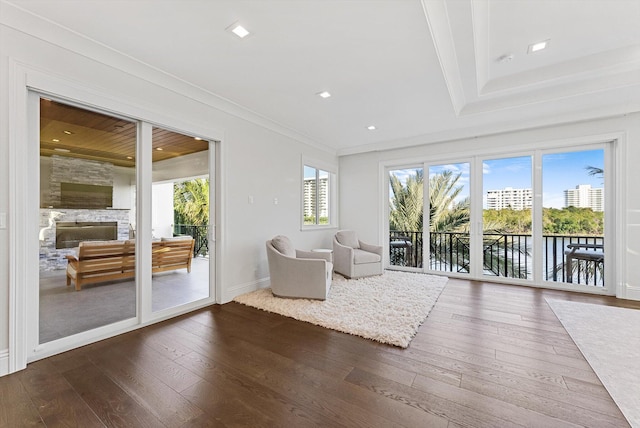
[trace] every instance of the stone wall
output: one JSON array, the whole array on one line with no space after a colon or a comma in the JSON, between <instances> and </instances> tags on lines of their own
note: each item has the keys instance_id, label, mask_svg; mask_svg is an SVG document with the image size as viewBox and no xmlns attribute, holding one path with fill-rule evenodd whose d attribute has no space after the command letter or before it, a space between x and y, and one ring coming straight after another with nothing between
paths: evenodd
<instances>
[{"instance_id":1,"label":"stone wall","mask_svg":"<svg viewBox=\"0 0 640 428\"><path fill-rule=\"evenodd\" d=\"M130 210L123 209L97 210L75 209L40 209L40 228L39 237L40 241L39 262L40 271L49 271L62 269L66 269L67 261L64 255L76 253L76 249L56 249L56 222L60 221L71 222L117 222L117 232L118 240L124 240L129 239L130 235L129 229L130 221Z\"/></svg>"},{"instance_id":2,"label":"stone wall","mask_svg":"<svg viewBox=\"0 0 640 428\"><path fill-rule=\"evenodd\" d=\"M94 185L112 186L114 179L114 169L113 164L104 162L53 155L51 158L51 170L48 199L41 201L41 207L57 207L61 206L61 183L89 184ZM43 199L47 196L43 194Z\"/></svg>"}]
</instances>

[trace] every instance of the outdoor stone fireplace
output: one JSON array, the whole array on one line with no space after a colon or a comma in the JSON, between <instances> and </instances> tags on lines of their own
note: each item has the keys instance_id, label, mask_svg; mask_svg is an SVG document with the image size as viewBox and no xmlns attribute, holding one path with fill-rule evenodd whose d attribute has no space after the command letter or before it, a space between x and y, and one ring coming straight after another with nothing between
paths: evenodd
<instances>
[{"instance_id":1,"label":"outdoor stone fireplace","mask_svg":"<svg viewBox=\"0 0 640 428\"><path fill-rule=\"evenodd\" d=\"M108 240L112 239L125 240L130 238L130 209L78 209L42 208L40 212L40 228L39 237L40 241L39 266L41 271L49 271L61 269L66 269L67 261L64 255L75 254L75 249L80 241L97 240ZM57 242L60 236L64 244ZM58 231L58 225L62 225L62 230Z\"/></svg>"}]
</instances>

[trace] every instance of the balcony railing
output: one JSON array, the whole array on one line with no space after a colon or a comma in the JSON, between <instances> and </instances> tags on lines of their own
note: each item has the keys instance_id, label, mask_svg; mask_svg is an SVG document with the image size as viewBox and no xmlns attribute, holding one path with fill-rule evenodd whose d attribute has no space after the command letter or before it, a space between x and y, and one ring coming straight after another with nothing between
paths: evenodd
<instances>
[{"instance_id":1,"label":"balcony railing","mask_svg":"<svg viewBox=\"0 0 640 428\"><path fill-rule=\"evenodd\" d=\"M209 254L208 239L208 225L198 225L176 224L174 226L174 235L188 235L193 237L195 241L194 250L194 257L199 255L206 256Z\"/></svg>"},{"instance_id":2,"label":"balcony railing","mask_svg":"<svg viewBox=\"0 0 640 428\"><path fill-rule=\"evenodd\" d=\"M566 257L565 253L569 250L569 244L592 244L596 247L603 244L603 236L551 235L543 235L543 277L545 281L566 282L595 286L604 286L604 256L598 261L588 257L584 260L573 261L571 275L567 270ZM532 235L485 233L483 237L483 271L485 275L527 279L532 275ZM429 236L429 268L436 271L469 273L470 255L469 234L449 232L431 232ZM412 231L390 231L390 265L423 268L423 233Z\"/></svg>"}]
</instances>

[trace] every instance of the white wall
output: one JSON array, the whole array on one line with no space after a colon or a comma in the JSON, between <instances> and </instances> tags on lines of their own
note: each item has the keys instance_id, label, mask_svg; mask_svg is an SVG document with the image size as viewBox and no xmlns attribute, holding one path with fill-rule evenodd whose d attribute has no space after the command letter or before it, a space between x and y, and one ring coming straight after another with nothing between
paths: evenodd
<instances>
[{"instance_id":1,"label":"white wall","mask_svg":"<svg viewBox=\"0 0 640 428\"><path fill-rule=\"evenodd\" d=\"M174 208L173 197L173 183L163 183L161 184L153 184L152 189L152 216L153 238L173 237Z\"/></svg>"},{"instance_id":2,"label":"white wall","mask_svg":"<svg viewBox=\"0 0 640 428\"><path fill-rule=\"evenodd\" d=\"M114 166L113 185L113 198L112 203L113 208L122 209L135 209L133 202L136 200L131 197L134 193L135 181L136 181L135 174L135 169Z\"/></svg>"},{"instance_id":3,"label":"white wall","mask_svg":"<svg viewBox=\"0 0 640 428\"><path fill-rule=\"evenodd\" d=\"M617 118L597 120L586 122L447 142L419 145L409 148L340 157L340 224L342 228L354 228L365 238L381 243L385 238L382 234L384 217L381 207L381 186L385 181L381 174L381 165L396 164L400 165L414 164L433 159L464 157L489 151L512 151L535 148L547 144L563 143L569 141L600 141L603 136L619 136L619 164L615 165L614 174L621 174L616 197L616 209L620 211L620 221L613 241L620 259L607 264L620 272L616 293L618 297L640 300L640 272L637 268L640 263L640 195L636 183L640 183L640 112Z\"/></svg>"},{"instance_id":4,"label":"white wall","mask_svg":"<svg viewBox=\"0 0 640 428\"><path fill-rule=\"evenodd\" d=\"M10 183L9 171L10 147L16 142L14 131L8 126L11 109L16 109L15 99L6 94L20 94L24 89L16 86L20 80L14 73L25 68L62 80L73 86L96 92L131 107L131 111L150 112L152 117L141 117L161 125L206 137L209 129L218 129L223 137L221 152L223 196L222 206L223 238L220 242L223 260L221 283L222 297L226 302L235 295L260 285L268 275L264 242L276 234L288 234L299 248L324 247L330 245L333 230L301 232L300 227L300 164L302 155L334 164L338 162L335 154L322 148L302 143L304 139L262 119L258 119L260 126L244 119L252 116L231 105L227 114L224 102L113 52L27 16L7 7L6 2L0 4L0 135L0 213L10 213L9 199ZM9 325L9 229L0 229L0 360L7 355ZM11 26L25 28L42 36L35 38ZM254 195L254 204L248 204L248 195ZM278 205L273 204L273 198L278 198Z\"/></svg>"}]
</instances>

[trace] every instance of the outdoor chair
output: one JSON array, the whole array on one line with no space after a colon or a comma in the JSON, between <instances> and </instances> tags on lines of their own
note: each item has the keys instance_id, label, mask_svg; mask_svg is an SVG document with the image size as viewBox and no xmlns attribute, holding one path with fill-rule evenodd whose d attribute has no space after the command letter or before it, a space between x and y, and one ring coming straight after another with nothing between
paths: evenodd
<instances>
[{"instance_id":1,"label":"outdoor chair","mask_svg":"<svg viewBox=\"0 0 640 428\"><path fill-rule=\"evenodd\" d=\"M330 252L317 252L298 250L294 248L288 237L280 235L266 242L267 255L272 293L277 297L302 298L325 300L328 295L332 281L333 266Z\"/></svg>"},{"instance_id":2,"label":"outdoor chair","mask_svg":"<svg viewBox=\"0 0 640 428\"><path fill-rule=\"evenodd\" d=\"M604 246L601 244L571 243L566 246L571 250L565 251L566 261L565 265L567 282L569 283L573 283L574 268L573 264L574 262L585 261L584 263L593 262L594 266L599 263L604 264ZM595 277L595 268L593 274ZM588 272L586 268L584 272Z\"/></svg>"},{"instance_id":3,"label":"outdoor chair","mask_svg":"<svg viewBox=\"0 0 640 428\"><path fill-rule=\"evenodd\" d=\"M334 237L333 244L334 267L335 271L348 278L357 278L376 275L380 275L383 273L382 262L382 246L373 245L365 243L359 240L355 232L348 230L337 231Z\"/></svg>"}]
</instances>

